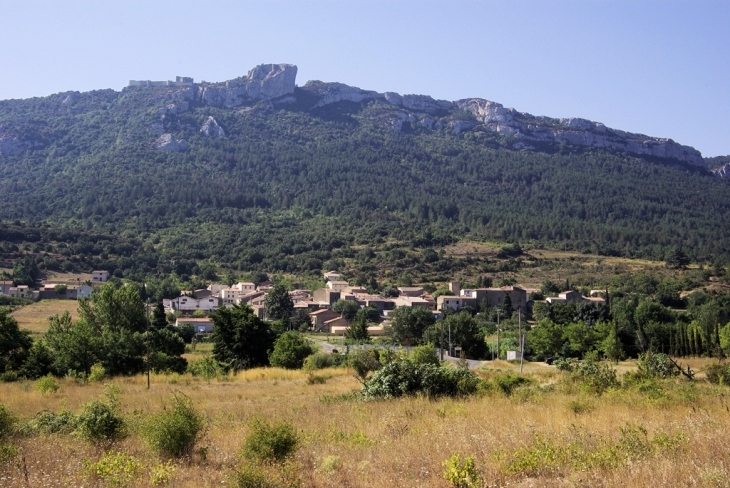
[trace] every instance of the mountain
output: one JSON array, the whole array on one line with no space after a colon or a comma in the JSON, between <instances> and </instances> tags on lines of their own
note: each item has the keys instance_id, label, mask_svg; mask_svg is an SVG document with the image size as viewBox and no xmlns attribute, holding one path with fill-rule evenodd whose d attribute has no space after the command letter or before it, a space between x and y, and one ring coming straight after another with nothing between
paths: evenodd
<instances>
[{"instance_id":1,"label":"mountain","mask_svg":"<svg viewBox=\"0 0 730 488\"><path fill-rule=\"evenodd\" d=\"M582 119L555 119L522 113L479 97L449 102L425 96L374 92L336 83L312 81L296 86L296 65L272 64L255 67L245 76L222 83L196 83L180 76L174 81L133 81L122 91L67 92L39 98L0 101L0 195L4 195L0 240L5 263L30 253L47 266L71 268L102 267L140 280L149 274L170 272L198 275L217 269L313 273L367 246L379 253L397 249L428 250L462 239L516 242L595 253L663 259L668 250L681 247L693 258L707 260L729 255L730 186L713 177L699 151L673 141L625 132ZM392 254L393 266L417 267L406 251ZM422 273L438 273L438 264L428 264Z\"/></svg>"}]
</instances>

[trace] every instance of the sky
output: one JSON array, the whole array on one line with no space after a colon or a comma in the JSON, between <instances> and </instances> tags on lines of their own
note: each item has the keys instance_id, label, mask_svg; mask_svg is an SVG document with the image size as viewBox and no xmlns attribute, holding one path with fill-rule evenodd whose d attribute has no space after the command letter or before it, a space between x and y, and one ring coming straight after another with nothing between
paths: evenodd
<instances>
[{"instance_id":1,"label":"sky","mask_svg":"<svg viewBox=\"0 0 730 488\"><path fill-rule=\"evenodd\" d=\"M609 127L666 138L697 148L707 157L730 154L730 1L537 0L449 1L364 0L136 1L72 1L0 0L0 99L44 96L69 90L122 89L130 79L168 80L178 75L208 81L222 81L246 74L250 68L263 63L289 63L298 65L297 85L309 80L336 81L370 90L429 95L439 99L485 98L530 114L554 117L579 117L602 122Z\"/></svg>"}]
</instances>

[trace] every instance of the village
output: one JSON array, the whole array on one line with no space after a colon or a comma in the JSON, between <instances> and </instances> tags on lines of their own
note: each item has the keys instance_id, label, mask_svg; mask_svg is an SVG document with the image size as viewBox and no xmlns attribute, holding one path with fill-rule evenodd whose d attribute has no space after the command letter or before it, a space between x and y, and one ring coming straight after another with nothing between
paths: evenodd
<instances>
[{"instance_id":1,"label":"village","mask_svg":"<svg viewBox=\"0 0 730 488\"><path fill-rule=\"evenodd\" d=\"M350 285L339 271L330 271L322 274L327 286L315 290L297 289L288 292L295 312L308 315L311 326L311 331L333 335L344 335L351 323L351 319L333 310L339 300L356 303L359 308L370 307L378 312L378 320L368 325L368 335L374 337L388 335L390 323L389 317L397 309L403 307L421 307L431 311L435 319L440 319L447 310L457 312L463 309L477 310L484 307L501 308L508 302L512 309L530 318L535 302L531 296L540 290L515 286L475 288L462 288L459 282L448 282L448 292L428 293L421 286L397 287L397 292L386 295L372 294L364 287ZM241 282L228 286L224 284L214 283L205 288L181 291L180 296L162 301L165 312L176 317L175 326L190 325L200 334L213 333L214 322L208 315L221 307L248 305L261 320L270 320L265 307L266 296L275 284L269 280L261 283ZM95 285L101 285L110 279L108 271L94 270L90 279L75 285L70 282L41 284L36 291L26 285L14 286L12 280L0 281L0 294L31 301L65 299L90 299ZM545 298L545 303L604 303L604 298L597 296L602 290L591 290L591 296L587 297L575 291L561 292L558 296Z\"/></svg>"}]
</instances>

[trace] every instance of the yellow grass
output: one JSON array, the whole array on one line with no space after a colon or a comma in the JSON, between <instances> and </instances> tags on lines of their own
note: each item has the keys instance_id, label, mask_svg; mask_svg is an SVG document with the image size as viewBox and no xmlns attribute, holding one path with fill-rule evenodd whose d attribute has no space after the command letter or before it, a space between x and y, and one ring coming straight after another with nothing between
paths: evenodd
<instances>
[{"instance_id":1,"label":"yellow grass","mask_svg":"<svg viewBox=\"0 0 730 488\"><path fill-rule=\"evenodd\" d=\"M41 334L47 331L50 317L56 314L60 315L67 310L75 321L78 317L78 302L75 300L42 300L15 310L12 315L17 321L21 329L27 329L37 334Z\"/></svg>"},{"instance_id":2,"label":"yellow grass","mask_svg":"<svg viewBox=\"0 0 730 488\"><path fill-rule=\"evenodd\" d=\"M112 380L121 390L122 409L134 427L136 420L160 410L165 399L176 390L188 395L209 420L208 431L201 445L207 449L205 459L197 452L189 462L180 460L171 487L227 487L232 474L241 461L239 453L252 417L291 421L301 433L302 444L294 460L294 468L304 487L375 487L410 486L445 487L442 463L455 453L474 456L486 486L637 486L727 486L730 475L730 419L727 388L699 382L692 386L682 379L657 383L665 396L633 390L616 391L599 397L561 389L560 372L527 362L526 369L537 383L508 397L495 392L466 399L430 399L416 397L374 402L334 401L335 396L359 389L359 384L348 369L335 369L316 372L328 380L323 384L310 384L306 372L271 368L251 370L209 383L189 376L152 376L152 388L148 392L144 375ZM71 435L13 438L24 456L29 484L13 464L0 467L0 487L45 486L91 486L93 481L84 479L82 460L98 461L102 453ZM536 435L550 440L557 446L575 446L588 452L609 452L601 447L621 445L622 429L645 429L649 442L661 433L677 440L673 447L617 458L616 464L597 465L583 469L557 464L548 469L509 467L519 449L534 455ZM0 384L0 400L24 422L41 410L79 409L82 404L103 394L102 384L77 385L72 380L60 380L61 390L53 395L42 396L28 383ZM114 448L136 458L144 468L134 486L149 486L148 471L161 461L134 432ZM321 466L327 456L339 456L341 469L325 470ZM515 370L513 363L499 362L494 367Z\"/></svg>"}]
</instances>

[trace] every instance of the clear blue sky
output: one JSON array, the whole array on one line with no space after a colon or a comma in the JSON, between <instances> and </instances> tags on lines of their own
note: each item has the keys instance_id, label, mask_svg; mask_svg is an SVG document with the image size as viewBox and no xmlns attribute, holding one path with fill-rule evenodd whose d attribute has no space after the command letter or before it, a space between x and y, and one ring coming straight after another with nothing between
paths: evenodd
<instances>
[{"instance_id":1,"label":"clear blue sky","mask_svg":"<svg viewBox=\"0 0 730 488\"><path fill-rule=\"evenodd\" d=\"M292 63L299 66L298 85L310 80L337 81L367 89L422 94L449 100L478 96L537 115L589 118L612 127L662 137L697 147L705 156L730 155L730 1L629 1L625 0L511 1L275 1L63 1L3 0L0 6L0 99L42 96L67 90L122 89L129 79L167 80L177 75L191 76L198 80L221 81L245 74L252 67L261 63Z\"/></svg>"}]
</instances>

